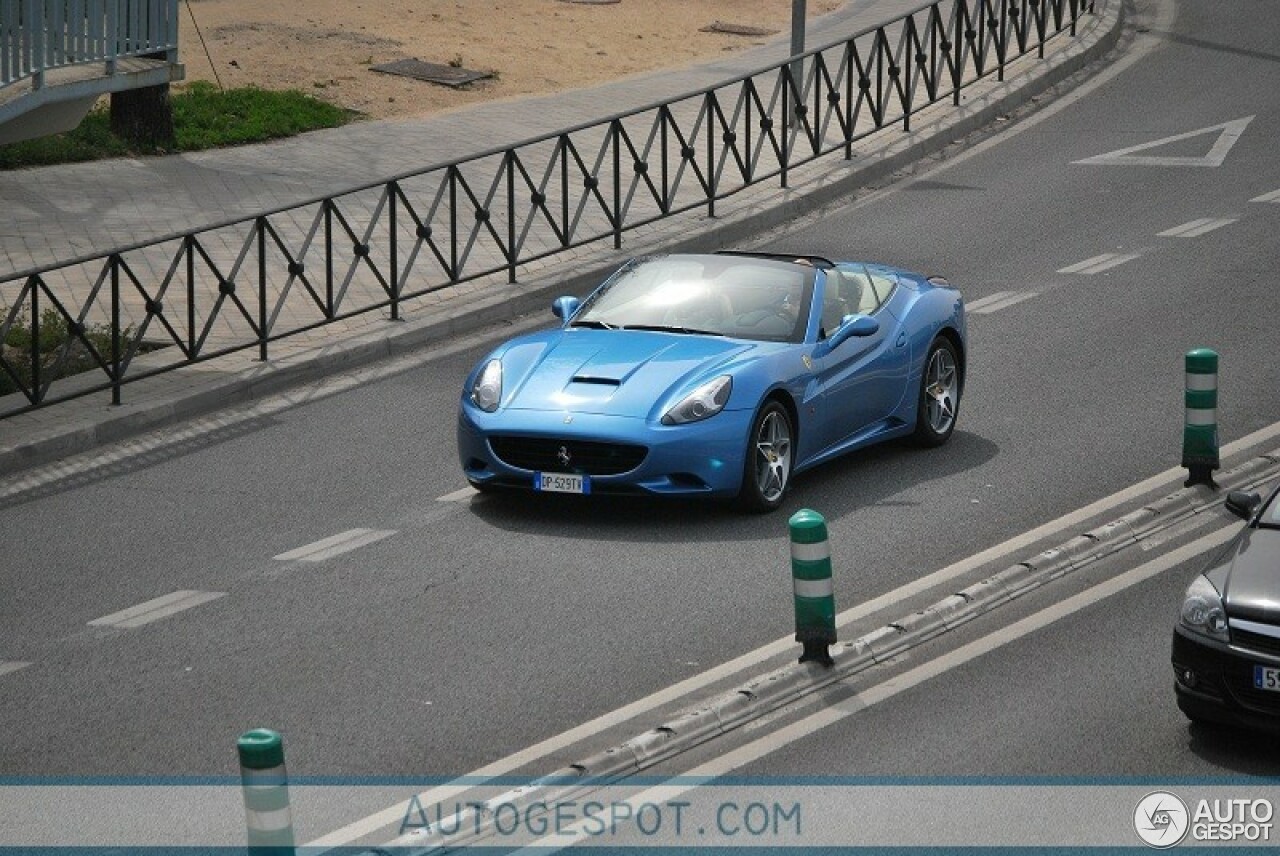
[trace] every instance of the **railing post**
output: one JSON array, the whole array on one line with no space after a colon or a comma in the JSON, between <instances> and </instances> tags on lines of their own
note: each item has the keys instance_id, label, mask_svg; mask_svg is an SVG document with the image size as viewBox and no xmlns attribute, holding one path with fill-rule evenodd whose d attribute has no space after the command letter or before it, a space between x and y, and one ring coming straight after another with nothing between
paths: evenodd
<instances>
[{"instance_id":1,"label":"railing post","mask_svg":"<svg viewBox=\"0 0 1280 856\"><path fill-rule=\"evenodd\" d=\"M668 106L664 104L660 109L659 121L661 125L661 138L660 143L662 170L662 194L661 209L664 216L669 215L670 207L669 184L670 179L668 162L669 156L669 111Z\"/></svg>"},{"instance_id":2,"label":"railing post","mask_svg":"<svg viewBox=\"0 0 1280 856\"><path fill-rule=\"evenodd\" d=\"M265 216L259 216L256 222L257 227L259 300L259 359L265 363L268 359L268 319L266 241L266 231L267 221Z\"/></svg>"},{"instance_id":3,"label":"railing post","mask_svg":"<svg viewBox=\"0 0 1280 856\"><path fill-rule=\"evenodd\" d=\"M401 286L399 272L397 199L399 195L399 186L397 181L388 182L387 189L389 200L389 251L390 255L391 299L390 316L392 321L400 321L400 302Z\"/></svg>"},{"instance_id":4,"label":"railing post","mask_svg":"<svg viewBox=\"0 0 1280 856\"><path fill-rule=\"evenodd\" d=\"M622 245L622 237L621 162L620 146L621 128L620 120L614 119L611 124L613 175L613 212L614 234L614 249L620 249Z\"/></svg>"},{"instance_id":5,"label":"railing post","mask_svg":"<svg viewBox=\"0 0 1280 856\"><path fill-rule=\"evenodd\" d=\"M106 41L104 45L104 54L106 58L106 74L111 77L116 71L116 61L120 51L119 34L120 0L106 0L105 14L106 22Z\"/></svg>"},{"instance_id":6,"label":"railing post","mask_svg":"<svg viewBox=\"0 0 1280 856\"><path fill-rule=\"evenodd\" d=\"M326 316L331 320L334 316L334 281L333 258L332 211L332 199L327 199L323 202L325 222L325 259L326 297L325 306Z\"/></svg>"},{"instance_id":7,"label":"railing post","mask_svg":"<svg viewBox=\"0 0 1280 856\"><path fill-rule=\"evenodd\" d=\"M713 92L708 92L704 97L704 109L706 117L707 153L707 178L708 218L715 218L716 189L714 147L715 134L713 129L715 100Z\"/></svg>"},{"instance_id":8,"label":"railing post","mask_svg":"<svg viewBox=\"0 0 1280 856\"><path fill-rule=\"evenodd\" d=\"M112 341L111 345L112 371L112 404L119 406L122 402L122 368L120 312L119 256L113 254L110 259L111 311L111 325Z\"/></svg>"},{"instance_id":9,"label":"railing post","mask_svg":"<svg viewBox=\"0 0 1280 856\"><path fill-rule=\"evenodd\" d=\"M28 6L30 16L32 37L31 63L33 72L32 79L32 89L41 89L44 83L44 72L47 60L46 49L47 28L44 13L44 5L42 0L31 0Z\"/></svg>"},{"instance_id":10,"label":"railing post","mask_svg":"<svg viewBox=\"0 0 1280 856\"><path fill-rule=\"evenodd\" d=\"M507 186L507 217L508 221L507 244L508 268L508 282L512 284L517 282L516 266L517 262L516 233L515 155L514 150L508 149L506 156Z\"/></svg>"},{"instance_id":11,"label":"railing post","mask_svg":"<svg viewBox=\"0 0 1280 856\"><path fill-rule=\"evenodd\" d=\"M30 397L33 404L38 404L43 397L41 390L40 354L39 350L40 334L39 277L33 275L27 282L31 291L31 307L32 317L30 329L31 333L31 393Z\"/></svg>"},{"instance_id":12,"label":"railing post","mask_svg":"<svg viewBox=\"0 0 1280 856\"><path fill-rule=\"evenodd\" d=\"M563 232L562 243L564 247L568 247L572 241L570 233L569 198L568 154L570 141L567 135L561 134L558 140L558 146L560 154L560 178L561 184L560 191Z\"/></svg>"},{"instance_id":13,"label":"railing post","mask_svg":"<svg viewBox=\"0 0 1280 856\"><path fill-rule=\"evenodd\" d=\"M781 147L780 186L785 189L788 185L789 142L791 122L791 111L789 103L790 91L790 69L786 65L780 68L782 79L782 111L783 121L780 129Z\"/></svg>"},{"instance_id":14,"label":"railing post","mask_svg":"<svg viewBox=\"0 0 1280 856\"><path fill-rule=\"evenodd\" d=\"M196 346L198 339L196 331L196 303L194 265L194 238L188 234L184 240L186 259L187 311L188 349L187 358L191 359L195 356Z\"/></svg>"}]
</instances>

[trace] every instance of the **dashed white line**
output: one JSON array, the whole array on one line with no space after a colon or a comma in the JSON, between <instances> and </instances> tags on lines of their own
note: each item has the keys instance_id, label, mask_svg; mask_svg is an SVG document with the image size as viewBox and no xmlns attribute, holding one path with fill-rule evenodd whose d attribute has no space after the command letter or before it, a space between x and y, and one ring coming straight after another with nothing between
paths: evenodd
<instances>
[{"instance_id":1,"label":"dashed white line","mask_svg":"<svg viewBox=\"0 0 1280 856\"><path fill-rule=\"evenodd\" d=\"M436 498L440 502L457 502L467 500L479 493L475 488L468 486Z\"/></svg>"},{"instance_id":2,"label":"dashed white line","mask_svg":"<svg viewBox=\"0 0 1280 856\"><path fill-rule=\"evenodd\" d=\"M987 303L979 308L969 310L974 314L990 314L1012 306L1037 296L1038 292L1025 292L1021 293L1014 293L1000 300L991 303Z\"/></svg>"},{"instance_id":3,"label":"dashed white line","mask_svg":"<svg viewBox=\"0 0 1280 856\"><path fill-rule=\"evenodd\" d=\"M1280 204L1280 189L1276 190L1251 199L1250 202L1261 203L1275 203Z\"/></svg>"},{"instance_id":4,"label":"dashed white line","mask_svg":"<svg viewBox=\"0 0 1280 856\"><path fill-rule=\"evenodd\" d=\"M0 661L0 677L12 673L31 665L31 662L15 661Z\"/></svg>"},{"instance_id":5,"label":"dashed white line","mask_svg":"<svg viewBox=\"0 0 1280 856\"><path fill-rule=\"evenodd\" d=\"M1126 254L1110 253L1102 254L1058 270L1057 273L1093 275L1141 257L1141 252L1135 252Z\"/></svg>"},{"instance_id":6,"label":"dashed white line","mask_svg":"<svg viewBox=\"0 0 1280 856\"><path fill-rule=\"evenodd\" d=\"M1233 218L1200 218L1162 232L1158 233L1158 237L1170 237L1193 238L1238 221Z\"/></svg>"},{"instance_id":7,"label":"dashed white line","mask_svg":"<svg viewBox=\"0 0 1280 856\"><path fill-rule=\"evenodd\" d=\"M133 629L225 596L226 592L207 592L191 590L180 590L124 610L87 622L92 626L104 626L122 629Z\"/></svg>"},{"instance_id":8,"label":"dashed white line","mask_svg":"<svg viewBox=\"0 0 1280 856\"><path fill-rule=\"evenodd\" d=\"M319 562L354 550L366 545L396 534L396 530L375 530L364 528L355 528L272 557L279 561L300 561Z\"/></svg>"},{"instance_id":9,"label":"dashed white line","mask_svg":"<svg viewBox=\"0 0 1280 856\"><path fill-rule=\"evenodd\" d=\"M1000 291L982 298L978 299L966 304L966 311L971 312L978 311L984 307L1002 300L1017 293L1010 291Z\"/></svg>"}]
</instances>

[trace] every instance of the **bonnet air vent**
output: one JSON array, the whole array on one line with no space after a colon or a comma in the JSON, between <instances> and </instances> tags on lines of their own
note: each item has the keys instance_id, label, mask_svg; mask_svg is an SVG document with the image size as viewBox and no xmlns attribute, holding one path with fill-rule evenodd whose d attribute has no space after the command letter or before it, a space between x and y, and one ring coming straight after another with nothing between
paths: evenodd
<instances>
[{"instance_id":1,"label":"bonnet air vent","mask_svg":"<svg viewBox=\"0 0 1280 856\"><path fill-rule=\"evenodd\" d=\"M578 383L617 386L621 383L620 379L616 378L587 375L576 375L572 377L572 382Z\"/></svg>"}]
</instances>

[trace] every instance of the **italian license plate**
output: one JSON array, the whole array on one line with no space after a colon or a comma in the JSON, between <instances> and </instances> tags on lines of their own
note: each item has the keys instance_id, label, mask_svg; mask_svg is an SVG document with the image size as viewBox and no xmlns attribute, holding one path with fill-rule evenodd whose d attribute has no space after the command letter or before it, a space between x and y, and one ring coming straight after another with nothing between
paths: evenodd
<instances>
[{"instance_id":1,"label":"italian license plate","mask_svg":"<svg viewBox=\"0 0 1280 856\"><path fill-rule=\"evenodd\" d=\"M1254 686L1256 689L1280 692L1280 668L1268 667L1258 665L1254 665Z\"/></svg>"},{"instance_id":2,"label":"italian license plate","mask_svg":"<svg viewBox=\"0 0 1280 856\"><path fill-rule=\"evenodd\" d=\"M534 489L538 491L577 494L590 494L590 480L588 476L572 474L537 472L534 477Z\"/></svg>"}]
</instances>

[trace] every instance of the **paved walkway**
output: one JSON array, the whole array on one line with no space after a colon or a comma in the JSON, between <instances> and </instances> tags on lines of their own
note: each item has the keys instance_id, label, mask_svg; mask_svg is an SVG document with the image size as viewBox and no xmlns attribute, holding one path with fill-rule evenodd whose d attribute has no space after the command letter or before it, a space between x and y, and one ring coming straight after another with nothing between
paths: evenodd
<instances>
[{"instance_id":1,"label":"paved walkway","mask_svg":"<svg viewBox=\"0 0 1280 856\"><path fill-rule=\"evenodd\" d=\"M546 289L582 292L621 257L667 246L713 247L747 240L755 231L825 201L941 147L1014 106L1104 52L1119 32L1119 2L1098 0L1098 14L1086 22L1078 39L1054 39L1044 61L1029 57L1009 66L1004 83L988 79L967 90L962 108L940 103L914 119L911 134L886 129L860 144L855 162L833 156L792 174L789 190L757 185L717 205L716 219L696 212L626 233L622 254L601 242L522 267L517 287L497 278L447 289L411 307L409 323L392 326L375 312L272 347L271 360L263 364L247 352L125 386L125 405L113 408L100 394L0 420L0 475L72 454L306 378L315 377L527 311L543 302ZM322 196L623 112L706 87L786 58L787 42L782 40L717 61L635 77L588 89L490 104L421 119L361 123L269 144L143 160L122 160L0 173L0 199L5 200L0 231L0 279L24 270ZM918 0L853 0L839 11L810 22L806 43L811 48L839 41L920 7Z\"/></svg>"}]
</instances>

